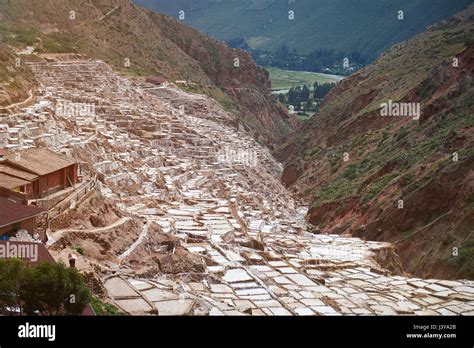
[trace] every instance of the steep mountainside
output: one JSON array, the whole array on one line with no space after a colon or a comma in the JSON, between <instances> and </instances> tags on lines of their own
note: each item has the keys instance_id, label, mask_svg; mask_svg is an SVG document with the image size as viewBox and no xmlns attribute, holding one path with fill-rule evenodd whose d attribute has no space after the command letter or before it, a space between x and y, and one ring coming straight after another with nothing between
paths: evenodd
<instances>
[{"instance_id":1,"label":"steep mountainside","mask_svg":"<svg viewBox=\"0 0 474 348\"><path fill-rule=\"evenodd\" d=\"M94 58L100 58L113 65L124 74L135 76L144 76L154 74L160 74L171 80L187 80L198 84L192 87L194 91L210 95L220 102L230 111L237 115L236 119L255 135L255 137L271 147L289 133L296 125L296 120L289 116L270 94L270 85L267 72L263 69L258 68L246 52L232 49L217 40L211 39L197 31L186 27L170 17L155 13L136 6L129 0L41 0L32 2L28 0L0 0L0 15L5 21L0 27L1 40L11 45L35 47L35 52L80 52ZM130 60L130 67L126 68L124 63ZM239 64L236 68L236 58Z\"/></svg>"},{"instance_id":2,"label":"steep mountainside","mask_svg":"<svg viewBox=\"0 0 474 348\"><path fill-rule=\"evenodd\" d=\"M240 39L245 39L251 48L274 51L285 44L303 54L307 54L316 49L332 49L347 54L356 51L373 59L385 49L398 42L408 39L421 32L429 25L450 16L466 7L473 0L361 0L357 1L337 0L300 0L296 1L280 0L221 0L217 1L203 0L133 0L138 4L145 6L151 9L178 17L181 10L185 11L184 22L213 36L226 41ZM287 15L290 10L294 11L296 18L290 22ZM404 21L398 21L398 10L404 11Z\"/></svg>"},{"instance_id":3,"label":"steep mountainside","mask_svg":"<svg viewBox=\"0 0 474 348\"><path fill-rule=\"evenodd\" d=\"M33 83L26 68L19 61L19 66L16 59L17 58L9 47L0 43L0 107L17 103L27 99L29 95L28 93L28 89Z\"/></svg>"},{"instance_id":4,"label":"steep mountainside","mask_svg":"<svg viewBox=\"0 0 474 348\"><path fill-rule=\"evenodd\" d=\"M282 181L310 203L308 220L323 232L348 233L368 239L396 242L406 270L420 276L459 277L474 278L474 132L474 97L473 80L474 58L474 4L467 10L417 36L412 40L392 47L373 64L340 83L324 100L319 113L303 126L293 140L280 148L278 154L286 163ZM391 116L384 116L384 106L391 101L394 108L398 103L414 103L411 117L400 117L393 108ZM421 116L416 118L416 109L419 104Z\"/></svg>"}]
</instances>

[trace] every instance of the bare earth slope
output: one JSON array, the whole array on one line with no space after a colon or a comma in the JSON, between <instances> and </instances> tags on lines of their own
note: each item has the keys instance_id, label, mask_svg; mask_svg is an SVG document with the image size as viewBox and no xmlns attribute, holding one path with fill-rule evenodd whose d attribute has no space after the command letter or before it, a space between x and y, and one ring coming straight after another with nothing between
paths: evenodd
<instances>
[{"instance_id":1,"label":"bare earth slope","mask_svg":"<svg viewBox=\"0 0 474 348\"><path fill-rule=\"evenodd\" d=\"M3 41L15 36L15 43L20 45L23 38L39 52L58 53L73 51L104 60L125 74L137 76L160 74L171 80L187 80L198 84L194 89L198 92L209 94L236 115L237 122L241 123L260 140L271 147L290 133L296 125L296 120L288 115L284 109L271 95L268 75L264 69L258 68L246 52L232 49L217 40L211 39L195 30L188 28L169 17L151 12L135 5L129 0L108 1L104 0L89 1L85 0L42 0L36 1L22 0L14 1L0 0L0 13L6 24L1 27ZM125 67L126 60L130 60L130 67ZM22 32L18 36L18 28L23 28ZM234 65L238 58L238 68Z\"/></svg>"},{"instance_id":2,"label":"bare earth slope","mask_svg":"<svg viewBox=\"0 0 474 348\"><path fill-rule=\"evenodd\" d=\"M279 157L287 163L282 182L312 204L307 217L319 230L336 233L347 233L369 239L396 242L406 270L421 276L474 277L474 235L471 230L474 225L474 186L473 175L474 161L473 114L474 24L473 20L474 6L409 41L393 47L380 57L375 63L350 77L333 90L324 101L319 113L304 126L293 140L279 149ZM420 103L421 117L381 116L381 106L391 100L396 103Z\"/></svg>"},{"instance_id":3,"label":"bare earth slope","mask_svg":"<svg viewBox=\"0 0 474 348\"><path fill-rule=\"evenodd\" d=\"M17 58L9 47L1 43L0 44L0 107L9 105L23 101L29 97L29 88L31 88L33 83L26 68L22 66L15 68Z\"/></svg>"}]
</instances>

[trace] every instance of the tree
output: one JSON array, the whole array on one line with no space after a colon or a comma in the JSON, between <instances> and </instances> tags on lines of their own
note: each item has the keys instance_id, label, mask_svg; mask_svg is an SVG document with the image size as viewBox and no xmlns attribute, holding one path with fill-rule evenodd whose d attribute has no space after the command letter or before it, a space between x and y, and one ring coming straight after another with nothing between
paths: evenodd
<instances>
[{"instance_id":1,"label":"tree","mask_svg":"<svg viewBox=\"0 0 474 348\"><path fill-rule=\"evenodd\" d=\"M285 96L284 94L279 94L278 97L279 101L283 104L285 104L286 101Z\"/></svg>"},{"instance_id":2,"label":"tree","mask_svg":"<svg viewBox=\"0 0 474 348\"><path fill-rule=\"evenodd\" d=\"M326 83L316 86L316 87L314 91L314 99L316 100L324 98L335 85L334 83Z\"/></svg>"},{"instance_id":3,"label":"tree","mask_svg":"<svg viewBox=\"0 0 474 348\"><path fill-rule=\"evenodd\" d=\"M0 259L0 311L6 311L7 308L18 308L22 312L22 304L20 298L20 287L26 270L25 267L25 263L19 259Z\"/></svg>"},{"instance_id":4,"label":"tree","mask_svg":"<svg viewBox=\"0 0 474 348\"><path fill-rule=\"evenodd\" d=\"M278 60L286 60L286 59L289 55L289 49L287 45L285 44L284 43L276 52L276 56Z\"/></svg>"},{"instance_id":5,"label":"tree","mask_svg":"<svg viewBox=\"0 0 474 348\"><path fill-rule=\"evenodd\" d=\"M20 314L34 315L38 310L41 314L56 315L78 315L82 314L87 304L91 302L91 294L89 290L86 286L81 275L76 269L68 268L62 263L42 263L36 266L32 266L19 259L6 259L0 261L0 312L11 314L6 308L16 308L20 310Z\"/></svg>"},{"instance_id":6,"label":"tree","mask_svg":"<svg viewBox=\"0 0 474 348\"><path fill-rule=\"evenodd\" d=\"M294 88L295 100L298 104L299 103L302 101L302 90L300 86L296 86L295 90Z\"/></svg>"},{"instance_id":7,"label":"tree","mask_svg":"<svg viewBox=\"0 0 474 348\"><path fill-rule=\"evenodd\" d=\"M86 306L91 300L91 296L90 292L85 285L81 276L76 269L68 268L62 263L42 263L37 266L30 269L26 272L20 293L21 297L24 302L24 310L28 315L32 315L37 311L51 315L59 315L63 314L72 315L80 315Z\"/></svg>"},{"instance_id":8,"label":"tree","mask_svg":"<svg viewBox=\"0 0 474 348\"><path fill-rule=\"evenodd\" d=\"M307 102L309 100L310 96L310 92L309 88L305 85L304 85L302 90L301 97L301 101L303 102Z\"/></svg>"},{"instance_id":9,"label":"tree","mask_svg":"<svg viewBox=\"0 0 474 348\"><path fill-rule=\"evenodd\" d=\"M69 268L68 271L70 271L68 275L69 285L69 297L65 304L65 312L69 314L76 315L81 315L83 312L87 304L91 302L92 296L89 290L85 284L82 277L80 273L74 269Z\"/></svg>"},{"instance_id":10,"label":"tree","mask_svg":"<svg viewBox=\"0 0 474 348\"><path fill-rule=\"evenodd\" d=\"M297 102L296 93L294 87L291 87L288 93L288 103L292 105L296 103Z\"/></svg>"},{"instance_id":11,"label":"tree","mask_svg":"<svg viewBox=\"0 0 474 348\"><path fill-rule=\"evenodd\" d=\"M304 111L312 111L313 109L313 102L310 100L308 100L305 104L303 110Z\"/></svg>"}]
</instances>

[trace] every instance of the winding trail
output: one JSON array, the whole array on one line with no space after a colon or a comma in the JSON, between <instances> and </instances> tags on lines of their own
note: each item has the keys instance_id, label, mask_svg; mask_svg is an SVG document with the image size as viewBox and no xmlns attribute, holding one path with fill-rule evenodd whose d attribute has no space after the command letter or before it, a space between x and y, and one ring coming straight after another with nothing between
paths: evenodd
<instances>
[{"instance_id":1,"label":"winding trail","mask_svg":"<svg viewBox=\"0 0 474 348\"><path fill-rule=\"evenodd\" d=\"M48 235L48 245L52 245L61 239L65 235L69 233L101 233L108 232L119 226L124 224L131 220L129 217L124 217L107 226L90 229L65 229L57 230Z\"/></svg>"},{"instance_id":2,"label":"winding trail","mask_svg":"<svg viewBox=\"0 0 474 348\"><path fill-rule=\"evenodd\" d=\"M29 89L28 94L28 98L23 101L17 103L11 104L7 106L3 107L0 108L2 109L9 110L15 108L15 107L19 107L24 106L22 105L29 103L34 97L34 95L31 89L30 91Z\"/></svg>"}]
</instances>

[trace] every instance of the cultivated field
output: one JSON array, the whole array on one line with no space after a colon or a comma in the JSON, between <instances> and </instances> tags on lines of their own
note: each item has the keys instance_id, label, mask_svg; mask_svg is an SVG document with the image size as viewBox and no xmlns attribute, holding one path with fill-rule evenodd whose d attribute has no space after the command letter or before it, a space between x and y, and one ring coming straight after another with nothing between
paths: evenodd
<instances>
[{"instance_id":1,"label":"cultivated field","mask_svg":"<svg viewBox=\"0 0 474 348\"><path fill-rule=\"evenodd\" d=\"M319 73L296 71L292 71L275 68L267 68L270 74L270 78L272 85L272 90L274 91L289 90L292 86L313 85L315 81L319 83L337 82L343 79L343 76L332 75Z\"/></svg>"}]
</instances>

